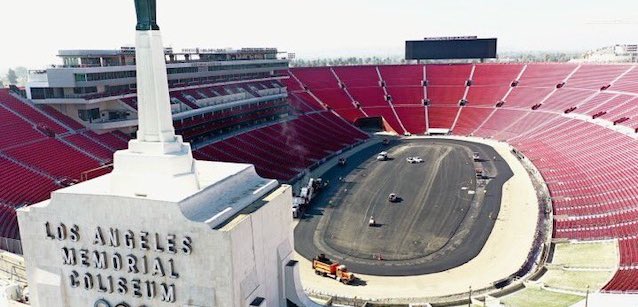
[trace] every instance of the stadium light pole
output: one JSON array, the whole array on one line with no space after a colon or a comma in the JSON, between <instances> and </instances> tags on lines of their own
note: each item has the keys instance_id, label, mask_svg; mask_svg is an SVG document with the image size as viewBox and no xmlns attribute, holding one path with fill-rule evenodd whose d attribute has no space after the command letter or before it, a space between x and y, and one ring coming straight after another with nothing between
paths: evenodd
<instances>
[{"instance_id":1,"label":"stadium light pole","mask_svg":"<svg viewBox=\"0 0 638 307\"><path fill-rule=\"evenodd\" d=\"M470 284L469 288L468 297L468 307L471 307L472 301L471 302L472 292L472 288Z\"/></svg>"},{"instance_id":2,"label":"stadium light pole","mask_svg":"<svg viewBox=\"0 0 638 307\"><path fill-rule=\"evenodd\" d=\"M588 307L588 300L590 287L588 284L586 294L585 304L585 307Z\"/></svg>"}]
</instances>

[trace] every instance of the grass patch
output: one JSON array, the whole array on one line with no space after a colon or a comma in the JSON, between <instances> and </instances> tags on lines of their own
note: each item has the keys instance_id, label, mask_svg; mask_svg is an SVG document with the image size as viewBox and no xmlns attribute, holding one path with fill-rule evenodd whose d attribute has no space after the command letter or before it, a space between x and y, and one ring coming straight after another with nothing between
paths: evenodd
<instances>
[{"instance_id":1,"label":"grass patch","mask_svg":"<svg viewBox=\"0 0 638 307\"><path fill-rule=\"evenodd\" d=\"M552 287L571 290L586 291L588 285L593 292L603 287L607 281L611 278L614 273L613 271L568 271L557 269L552 269L545 274L540 281L546 285Z\"/></svg>"},{"instance_id":2,"label":"grass patch","mask_svg":"<svg viewBox=\"0 0 638 307\"><path fill-rule=\"evenodd\" d=\"M539 306L548 307L563 307L570 306L584 299L583 296L559 293L538 289L534 289L526 288L504 298L501 302L508 307L535 307Z\"/></svg>"},{"instance_id":3,"label":"grass patch","mask_svg":"<svg viewBox=\"0 0 638 307\"><path fill-rule=\"evenodd\" d=\"M565 265L575 267L614 267L618 262L618 248L616 242L597 243L579 243L575 244L571 243L564 243L556 244L556 246L552 263L555 264Z\"/></svg>"}]
</instances>

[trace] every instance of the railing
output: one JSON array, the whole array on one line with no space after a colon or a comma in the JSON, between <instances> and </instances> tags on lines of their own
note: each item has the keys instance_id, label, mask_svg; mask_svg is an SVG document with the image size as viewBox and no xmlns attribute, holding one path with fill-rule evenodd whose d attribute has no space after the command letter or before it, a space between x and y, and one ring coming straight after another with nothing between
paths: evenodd
<instances>
[{"instance_id":1,"label":"railing","mask_svg":"<svg viewBox=\"0 0 638 307\"><path fill-rule=\"evenodd\" d=\"M110 172L113 168L114 163L110 163L99 167L97 168L82 172L80 182L89 181L87 180L93 179Z\"/></svg>"}]
</instances>

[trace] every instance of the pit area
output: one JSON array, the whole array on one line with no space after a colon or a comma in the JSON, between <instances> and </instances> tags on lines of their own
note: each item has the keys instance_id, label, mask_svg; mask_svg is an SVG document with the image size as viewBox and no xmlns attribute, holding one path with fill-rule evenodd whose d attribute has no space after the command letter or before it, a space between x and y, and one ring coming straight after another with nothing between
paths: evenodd
<instances>
[{"instance_id":1,"label":"pit area","mask_svg":"<svg viewBox=\"0 0 638 307\"><path fill-rule=\"evenodd\" d=\"M500 210L503 184L514 175L508 165L492 147L478 143L444 139L396 140L387 145L380 144L369 147L350 157L345 166L336 166L322 176L329 183L325 190L314 200L312 207L299 222L295 230L295 250L305 258L311 259L322 252L334 260L347 265L352 272L370 275L393 276L421 275L445 271L463 265L478 255L491 233ZM388 152L389 160L377 161L377 154L383 151ZM407 163L407 157L419 157L424 161L420 163ZM394 192L399 198L397 202L390 202L387 197ZM484 178L476 178L476 168L483 169ZM481 158L475 162L472 157L476 151ZM374 226L369 223L371 216L375 221Z\"/></svg>"}]
</instances>

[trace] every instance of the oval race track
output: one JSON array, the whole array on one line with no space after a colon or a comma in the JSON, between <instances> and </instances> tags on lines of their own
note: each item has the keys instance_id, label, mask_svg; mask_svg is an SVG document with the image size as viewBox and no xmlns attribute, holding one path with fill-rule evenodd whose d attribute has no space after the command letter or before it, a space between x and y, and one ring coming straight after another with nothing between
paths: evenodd
<instances>
[{"instance_id":1,"label":"oval race track","mask_svg":"<svg viewBox=\"0 0 638 307\"><path fill-rule=\"evenodd\" d=\"M396 276L419 275L443 271L462 265L478 255L490 234L500 207L502 186L512 175L510 168L490 146L475 143L452 140L430 139L397 141L387 146L374 145L349 158L346 167L335 167L327 172L323 178L331 183L313 202L313 206L295 229L295 249L303 256L310 259L320 253L325 253L331 258L347 265L353 272L373 275ZM476 180L475 167L482 167L490 177L486 180ZM390 161L376 161L376 155L381 151L389 151ZM420 156L425 162L418 164L408 164L405 159L410 156ZM395 193L403 199L397 203L390 203L387 198L389 193ZM473 152L479 152L483 160L476 165L471 158ZM371 228L368 224L369 217L373 215L379 225Z\"/></svg>"}]
</instances>

